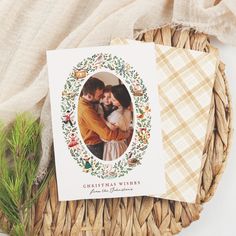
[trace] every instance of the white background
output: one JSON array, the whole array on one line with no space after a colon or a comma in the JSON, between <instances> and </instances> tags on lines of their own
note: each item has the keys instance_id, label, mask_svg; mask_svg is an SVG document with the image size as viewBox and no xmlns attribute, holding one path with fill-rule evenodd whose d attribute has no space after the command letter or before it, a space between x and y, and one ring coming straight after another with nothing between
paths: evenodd
<instances>
[{"instance_id":1,"label":"white background","mask_svg":"<svg viewBox=\"0 0 236 236\"><path fill-rule=\"evenodd\" d=\"M226 168L215 194L211 200L203 205L203 210L200 219L182 231L178 236L236 236L236 136L234 133L232 145ZM236 47L225 45L214 39L210 40L213 45L220 49L220 57L222 61L226 64L226 73L232 97L233 109L234 117L233 121L233 125L235 128L236 120L236 114L235 116L236 108Z\"/></svg>"},{"instance_id":2,"label":"white background","mask_svg":"<svg viewBox=\"0 0 236 236\"><path fill-rule=\"evenodd\" d=\"M236 163L236 134L234 136L231 149L226 168L215 194L213 197L208 203L204 204L200 219L192 224L181 232L179 236L236 236L236 226L235 228L236 220ZM226 74L229 82L233 103L234 114L236 111L236 47L224 45L213 39L212 44L216 46L220 49L220 55L222 60L226 65ZM234 124L236 124L236 115L234 115Z\"/></svg>"}]
</instances>

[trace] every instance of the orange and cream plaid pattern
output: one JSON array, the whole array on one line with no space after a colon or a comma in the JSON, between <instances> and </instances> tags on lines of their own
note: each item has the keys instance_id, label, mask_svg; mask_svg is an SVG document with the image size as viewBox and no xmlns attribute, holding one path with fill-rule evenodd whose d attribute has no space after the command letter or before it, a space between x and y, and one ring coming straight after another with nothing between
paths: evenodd
<instances>
[{"instance_id":1,"label":"orange and cream plaid pattern","mask_svg":"<svg viewBox=\"0 0 236 236\"><path fill-rule=\"evenodd\" d=\"M167 191L163 197L166 198L180 201L195 202L198 188L202 162L202 157L208 120L213 87L215 75L217 58L212 54L157 45L156 48L156 57L157 71L160 76L159 92L161 111L162 130L163 138L163 144L165 159L165 171L166 175Z\"/></svg>"},{"instance_id":2,"label":"orange and cream plaid pattern","mask_svg":"<svg viewBox=\"0 0 236 236\"><path fill-rule=\"evenodd\" d=\"M166 188L166 192L162 197L168 199L187 202L195 202L199 185L203 151L209 113L217 61L217 57L213 54L190 50L183 49L160 45L156 45L156 66L159 77L159 100L161 109L162 135L165 164ZM118 44L137 43L136 41L121 39L114 39L111 44Z\"/></svg>"}]
</instances>

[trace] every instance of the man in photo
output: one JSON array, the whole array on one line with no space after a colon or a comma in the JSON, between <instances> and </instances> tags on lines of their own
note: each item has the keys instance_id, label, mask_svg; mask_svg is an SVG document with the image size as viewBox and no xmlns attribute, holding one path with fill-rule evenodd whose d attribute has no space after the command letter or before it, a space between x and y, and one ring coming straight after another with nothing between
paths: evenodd
<instances>
[{"instance_id":1,"label":"man in photo","mask_svg":"<svg viewBox=\"0 0 236 236\"><path fill-rule=\"evenodd\" d=\"M113 128L112 126L108 127L102 117L97 113L96 108L97 104L103 96L103 91L106 85L102 81L96 78L92 77L86 81L83 87L79 100L78 109L78 122L80 129L81 134L84 141L88 148L94 155L100 159L103 159L103 155L104 143L101 139L110 141L113 140L120 140L127 139L130 135L130 131L122 131L115 126Z\"/></svg>"}]
</instances>

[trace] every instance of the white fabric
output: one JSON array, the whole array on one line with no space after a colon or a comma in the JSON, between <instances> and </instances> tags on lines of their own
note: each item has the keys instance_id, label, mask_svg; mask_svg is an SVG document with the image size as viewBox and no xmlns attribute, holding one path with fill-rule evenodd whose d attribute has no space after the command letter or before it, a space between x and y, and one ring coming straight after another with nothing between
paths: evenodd
<instances>
[{"instance_id":1,"label":"white fabric","mask_svg":"<svg viewBox=\"0 0 236 236\"><path fill-rule=\"evenodd\" d=\"M107 121L114 124L120 129L123 131L127 131L129 129L131 122L132 118L131 111L127 109L122 109L124 108L120 107L118 109L114 111L107 117ZM103 160L109 161L114 160L115 160L119 157L126 151L127 147L126 140L117 141L113 140L112 141L106 142L104 144Z\"/></svg>"},{"instance_id":2,"label":"white fabric","mask_svg":"<svg viewBox=\"0 0 236 236\"><path fill-rule=\"evenodd\" d=\"M107 121L116 125L117 127L123 131L127 131L129 129L132 118L131 111L120 106L117 110L113 111L107 118Z\"/></svg>"},{"instance_id":3,"label":"white fabric","mask_svg":"<svg viewBox=\"0 0 236 236\"><path fill-rule=\"evenodd\" d=\"M46 49L71 48L82 46L108 45L111 39L117 37L134 38L142 31L170 24L181 24L194 27L198 30L215 35L222 41L236 45L236 6L234 0L224 0L213 7L213 1L205 0L198 1L176 0L118 0L39 0L1 0L0 5L0 77L0 119L7 124L14 120L17 113L29 111L39 118L43 126L42 139L42 156L39 171L39 177L42 177L47 167L51 155L52 135L47 73L46 60Z\"/></svg>"}]
</instances>

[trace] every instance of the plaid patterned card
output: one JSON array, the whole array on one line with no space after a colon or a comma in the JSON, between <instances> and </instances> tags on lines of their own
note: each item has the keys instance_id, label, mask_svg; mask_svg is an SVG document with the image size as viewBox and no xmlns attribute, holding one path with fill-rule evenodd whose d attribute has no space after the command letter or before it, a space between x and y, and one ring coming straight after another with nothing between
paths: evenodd
<instances>
[{"instance_id":1,"label":"plaid patterned card","mask_svg":"<svg viewBox=\"0 0 236 236\"><path fill-rule=\"evenodd\" d=\"M217 62L217 58L214 54L165 46L161 45L156 45L156 68L160 77L159 91L161 111L162 131L165 162L166 192L162 197L168 199L187 202L195 202L198 191L202 161L202 156L207 126L213 87ZM141 43L137 41L122 39L113 39L110 44L128 44Z\"/></svg>"}]
</instances>

